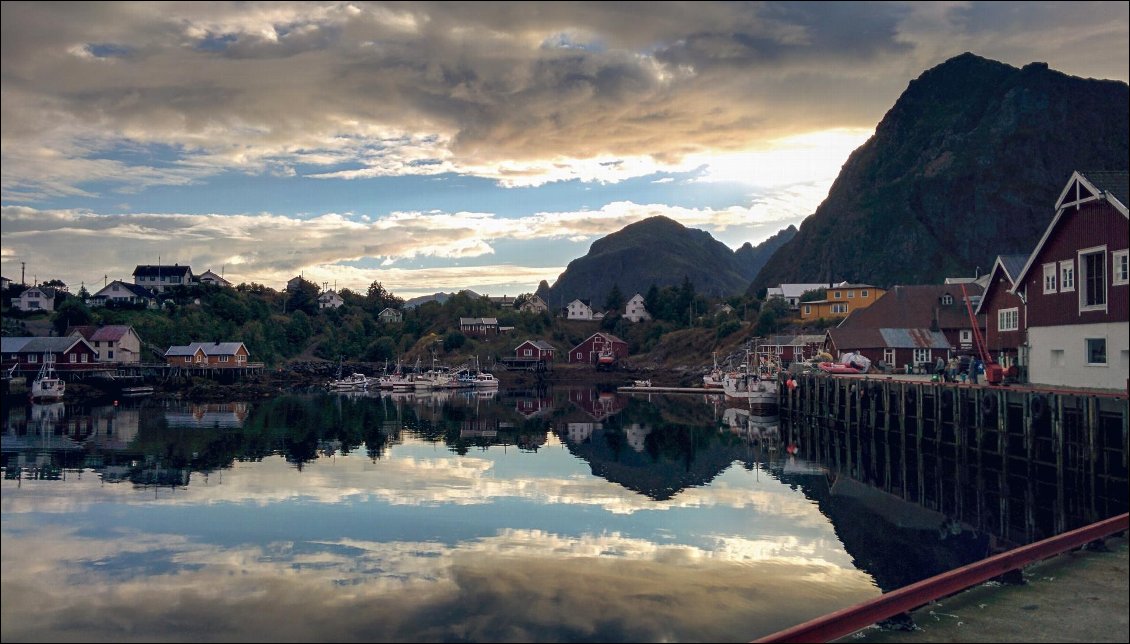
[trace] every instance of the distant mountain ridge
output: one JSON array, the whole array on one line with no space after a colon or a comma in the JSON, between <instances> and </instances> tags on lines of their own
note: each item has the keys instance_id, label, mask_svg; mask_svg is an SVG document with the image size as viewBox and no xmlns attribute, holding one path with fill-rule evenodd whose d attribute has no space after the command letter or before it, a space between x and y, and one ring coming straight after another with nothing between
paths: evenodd
<instances>
[{"instance_id":1,"label":"distant mountain ridge","mask_svg":"<svg viewBox=\"0 0 1130 644\"><path fill-rule=\"evenodd\" d=\"M803 222L798 233L770 258L751 285L751 291L781 283L849 281L882 285L940 283L944 277L988 272L997 254L1030 253L1052 218L1054 203L1074 170L1126 170L1130 156L1130 94L1127 83L1071 77L1035 62L1021 69L966 53L929 70L911 83L878 125L875 134L849 157L824 202Z\"/></svg>"},{"instance_id":2,"label":"distant mountain ridge","mask_svg":"<svg viewBox=\"0 0 1130 644\"><path fill-rule=\"evenodd\" d=\"M680 285L687 278L695 285L696 292L716 297L724 297L742 293L771 254L796 234L796 228L784 229L757 247L747 243L736 252L704 231L687 227L665 216L655 216L632 224L593 242L587 254L572 261L551 287L539 290L538 294L553 308L560 308L575 299L589 300L595 309L602 310L605 299L615 285L626 300L636 292L645 293L653 284L659 287Z\"/></svg>"}]
</instances>

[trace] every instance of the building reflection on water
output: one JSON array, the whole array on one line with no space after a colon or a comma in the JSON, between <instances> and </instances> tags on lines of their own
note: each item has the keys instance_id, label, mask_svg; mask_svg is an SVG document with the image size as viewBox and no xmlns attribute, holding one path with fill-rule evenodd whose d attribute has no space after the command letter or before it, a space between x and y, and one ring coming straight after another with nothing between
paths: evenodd
<instances>
[{"instance_id":1,"label":"building reflection on water","mask_svg":"<svg viewBox=\"0 0 1130 644\"><path fill-rule=\"evenodd\" d=\"M554 440L587 465L593 475L657 502L670 501L688 489L706 486L736 464L802 492L826 516L857 567L871 575L882 590L890 590L1052 533L1127 511L1126 480L1019 481L1003 476L975 452L948 453L944 446L907 441L898 445L877 445L872 435L809 423L788 424L769 411L723 405L718 397L676 396L641 399L591 389L537 390L481 394L291 395L254 403L199 403L145 399L93 406L64 403L45 405L6 402L2 446L5 479L66 480L66 476L98 475L104 483L181 488L242 461L255 461L278 453L300 471L309 462L359 451L376 464L408 435L460 454L501 446L536 452Z\"/></svg>"}]
</instances>

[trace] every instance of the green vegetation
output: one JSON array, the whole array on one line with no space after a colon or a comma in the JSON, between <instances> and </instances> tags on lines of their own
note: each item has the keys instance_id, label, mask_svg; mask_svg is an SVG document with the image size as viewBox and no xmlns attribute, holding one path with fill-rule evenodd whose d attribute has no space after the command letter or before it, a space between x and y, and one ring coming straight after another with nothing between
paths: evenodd
<instances>
[{"instance_id":1,"label":"green vegetation","mask_svg":"<svg viewBox=\"0 0 1130 644\"><path fill-rule=\"evenodd\" d=\"M345 360L378 363L430 364L432 357L451 365L477 358L485 368L512 354L515 346L527 339L546 339L563 352L601 329L628 342L631 355L657 362L698 363L719 347L740 345L762 326L758 322L772 313L773 331L790 322L775 304L764 307L759 300L739 295L721 301L698 294L690 280L684 279L680 286L649 287L645 302L655 319L634 325L615 311L598 323L553 318L549 313L527 313L510 308L500 309L486 297L460 291L442 303L428 301L415 308L401 308L404 302L375 282L363 293L342 290L343 307L318 309L317 290L311 283L301 283L295 291L279 291L254 283L231 288L203 285L176 288L163 295L159 307L112 304L92 308L61 289L53 312L26 313L3 307L4 335L57 335L76 325L131 325L143 340L144 361L159 361L168 347L196 342L237 341L246 344L253 360L274 367L293 361ZM496 318L507 332L483 336L460 330L462 318ZM388 307L402 312L402 322L386 323L378 315ZM12 295L4 293L6 304ZM732 311L719 307L726 303Z\"/></svg>"}]
</instances>

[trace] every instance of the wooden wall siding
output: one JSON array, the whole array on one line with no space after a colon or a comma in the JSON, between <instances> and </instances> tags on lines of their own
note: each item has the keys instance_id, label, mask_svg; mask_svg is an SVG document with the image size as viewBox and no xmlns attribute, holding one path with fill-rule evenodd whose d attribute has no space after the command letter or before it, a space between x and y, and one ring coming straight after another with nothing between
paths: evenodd
<instances>
[{"instance_id":1,"label":"wooden wall siding","mask_svg":"<svg viewBox=\"0 0 1130 644\"><path fill-rule=\"evenodd\" d=\"M1024 282L1028 295L1028 326L1034 327L1115 322L1130 320L1130 300L1127 285L1113 286L1113 251L1126 249L1130 241L1130 230L1127 218L1106 202L1085 205L1078 212L1071 208L1065 214L1031 266ZM1078 263L1078 249L1107 246L1107 312L1095 311L1079 312L1079 302L1082 275ZM1075 261L1075 291L1043 294L1043 264L1069 260Z\"/></svg>"},{"instance_id":2,"label":"wooden wall siding","mask_svg":"<svg viewBox=\"0 0 1130 644\"><path fill-rule=\"evenodd\" d=\"M987 330L985 339L988 351L1015 350L1023 344L1025 335L1023 331L1025 327L1025 308L1019 296L1009 292L1011 283L1001 270L997 270L984 295L985 300L989 305L985 313ZM998 328L1000 310L1016 308L1018 312L1018 326L1016 331L1001 332Z\"/></svg>"}]
</instances>

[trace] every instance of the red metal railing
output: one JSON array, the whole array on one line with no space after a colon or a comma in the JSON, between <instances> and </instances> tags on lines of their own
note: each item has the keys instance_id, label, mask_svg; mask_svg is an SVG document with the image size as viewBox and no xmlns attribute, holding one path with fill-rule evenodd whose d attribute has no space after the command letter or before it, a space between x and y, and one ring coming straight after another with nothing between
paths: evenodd
<instances>
[{"instance_id":1,"label":"red metal railing","mask_svg":"<svg viewBox=\"0 0 1130 644\"><path fill-rule=\"evenodd\" d=\"M1008 572L1126 530L1130 527L1130 514L1123 514L1057 536L1011 550L916 583L855 606L849 607L755 640L755 642L827 642L848 635L892 616L912 610L940 598L948 596Z\"/></svg>"}]
</instances>

